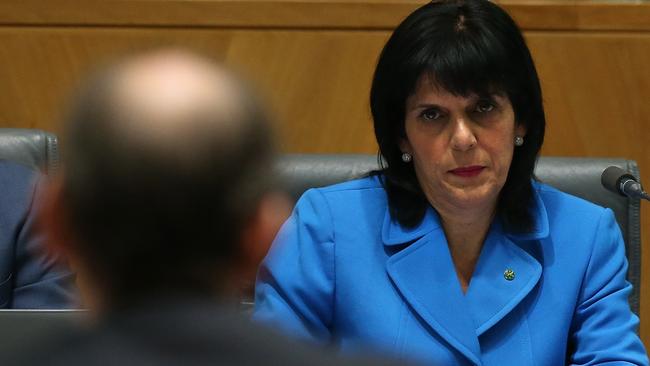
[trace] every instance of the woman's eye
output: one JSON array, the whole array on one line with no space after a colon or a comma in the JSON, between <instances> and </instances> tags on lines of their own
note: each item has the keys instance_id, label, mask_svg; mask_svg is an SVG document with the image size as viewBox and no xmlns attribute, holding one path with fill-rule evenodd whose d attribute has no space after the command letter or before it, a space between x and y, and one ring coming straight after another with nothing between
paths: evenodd
<instances>
[{"instance_id":1,"label":"woman's eye","mask_svg":"<svg viewBox=\"0 0 650 366\"><path fill-rule=\"evenodd\" d=\"M442 116L441 115L438 110L434 109L426 109L428 110L424 110L421 114L421 117L426 120L435 120L440 118Z\"/></svg>"},{"instance_id":2,"label":"woman's eye","mask_svg":"<svg viewBox=\"0 0 650 366\"><path fill-rule=\"evenodd\" d=\"M476 111L480 113L485 113L490 112L496 107L490 102L485 101L483 102L479 102L476 106Z\"/></svg>"}]
</instances>

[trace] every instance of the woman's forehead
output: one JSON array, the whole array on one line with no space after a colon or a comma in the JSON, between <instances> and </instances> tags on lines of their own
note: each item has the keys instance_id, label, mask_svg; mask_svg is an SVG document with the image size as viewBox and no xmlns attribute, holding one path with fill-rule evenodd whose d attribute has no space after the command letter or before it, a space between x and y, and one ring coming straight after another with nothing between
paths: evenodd
<instances>
[{"instance_id":1,"label":"woman's forehead","mask_svg":"<svg viewBox=\"0 0 650 366\"><path fill-rule=\"evenodd\" d=\"M473 101L477 99L486 97L503 98L507 98L507 93L499 88L487 86L483 89L468 90L463 93L454 90L450 90L446 88L437 81L433 75L429 73L424 73L417 81L414 89L407 99L407 105L414 102L431 101L458 101L462 100L469 101Z\"/></svg>"},{"instance_id":2,"label":"woman's forehead","mask_svg":"<svg viewBox=\"0 0 650 366\"><path fill-rule=\"evenodd\" d=\"M503 80L491 80L483 75L484 77L468 78L466 74L462 76L455 76L447 74L442 75L432 71L424 71L417 78L413 92L420 88L430 88L439 89L455 95L464 96L468 96L473 94L478 95L484 95L499 94L506 95L505 88L502 86Z\"/></svg>"}]
</instances>

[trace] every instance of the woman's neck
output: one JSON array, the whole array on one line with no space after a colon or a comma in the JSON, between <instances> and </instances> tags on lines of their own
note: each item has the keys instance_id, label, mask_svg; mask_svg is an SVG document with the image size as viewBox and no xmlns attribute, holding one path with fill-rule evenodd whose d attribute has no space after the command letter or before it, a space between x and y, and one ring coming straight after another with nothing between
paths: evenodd
<instances>
[{"instance_id":1,"label":"woman's neck","mask_svg":"<svg viewBox=\"0 0 650 366\"><path fill-rule=\"evenodd\" d=\"M451 255L462 290L465 293L468 287L486 237L494 216L495 208L491 208L488 210L474 210L471 212L439 212Z\"/></svg>"}]
</instances>

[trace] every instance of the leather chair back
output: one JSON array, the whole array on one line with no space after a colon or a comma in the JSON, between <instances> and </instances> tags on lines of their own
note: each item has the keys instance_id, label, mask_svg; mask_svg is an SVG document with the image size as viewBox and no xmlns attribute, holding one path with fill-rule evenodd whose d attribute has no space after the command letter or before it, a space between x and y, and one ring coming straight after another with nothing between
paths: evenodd
<instances>
[{"instance_id":1,"label":"leather chair back","mask_svg":"<svg viewBox=\"0 0 650 366\"><path fill-rule=\"evenodd\" d=\"M580 197L601 206L607 207L613 210L624 237L629 265L627 279L633 286L633 291L629 298L630 305L633 311L638 315L639 305L641 248L640 243L640 201L620 196L605 190L600 183L600 177L603 170L609 166L616 165L639 178L639 171L636 162L631 160L610 158L587 158L541 157L534 172L539 180L567 193ZM281 157L279 164L280 173L288 193L296 200L306 190L313 187L320 187L356 178L379 167L377 156L369 155L305 154L288 154Z\"/></svg>"},{"instance_id":2,"label":"leather chair back","mask_svg":"<svg viewBox=\"0 0 650 366\"><path fill-rule=\"evenodd\" d=\"M26 129L0 128L0 159L18 163L39 170L45 174L50 175L54 175L58 169L59 161L58 146L57 137L53 134L37 129Z\"/></svg>"}]
</instances>

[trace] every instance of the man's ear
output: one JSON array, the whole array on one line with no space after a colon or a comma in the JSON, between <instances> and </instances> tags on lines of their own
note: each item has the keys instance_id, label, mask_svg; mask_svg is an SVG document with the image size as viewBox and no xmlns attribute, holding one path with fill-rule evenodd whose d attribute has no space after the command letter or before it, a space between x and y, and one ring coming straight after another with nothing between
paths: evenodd
<instances>
[{"instance_id":1,"label":"man's ear","mask_svg":"<svg viewBox=\"0 0 650 366\"><path fill-rule=\"evenodd\" d=\"M260 263L266 255L270 247L272 242L280 228L289 216L291 212L291 202L286 194L278 192L273 192L265 195L259 204L256 211L248 223L242 234L240 244L240 259L235 272L242 281L244 285L249 284L254 284L256 273Z\"/></svg>"},{"instance_id":2,"label":"man's ear","mask_svg":"<svg viewBox=\"0 0 650 366\"><path fill-rule=\"evenodd\" d=\"M42 231L46 237L46 246L47 250L55 254L64 258L69 258L72 253L71 228L68 218L67 209L64 204L62 195L63 191L63 178L59 176L50 180L47 184L43 186L43 204L39 219Z\"/></svg>"},{"instance_id":3,"label":"man's ear","mask_svg":"<svg viewBox=\"0 0 650 366\"><path fill-rule=\"evenodd\" d=\"M46 238L46 249L61 259L75 274L75 282L79 292L81 305L97 311L101 311L102 301L100 290L91 279L88 267L77 249L78 243L73 224L69 220L69 212L63 194L63 177L59 175L49 181L44 188L43 197L43 204L39 219L39 223Z\"/></svg>"}]
</instances>

